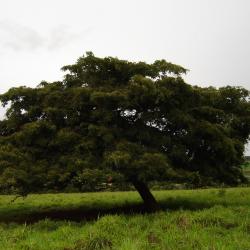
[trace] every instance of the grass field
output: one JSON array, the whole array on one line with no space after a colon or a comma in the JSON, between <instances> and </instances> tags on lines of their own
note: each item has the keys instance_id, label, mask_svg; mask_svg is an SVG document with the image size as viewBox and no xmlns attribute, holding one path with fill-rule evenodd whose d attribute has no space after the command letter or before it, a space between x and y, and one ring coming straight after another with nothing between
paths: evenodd
<instances>
[{"instance_id":1,"label":"grass field","mask_svg":"<svg viewBox=\"0 0 250 250\"><path fill-rule=\"evenodd\" d=\"M150 214L143 213L143 207L139 195L135 192L96 193L31 195L24 199L20 198L13 202L13 196L0 196L0 249L9 250L13 249L34 250L79 250L83 249L90 250L97 249L132 250L155 249L171 250L186 249L221 249L250 250L250 188L231 188L226 189L183 190L159 191L153 192L163 208L161 212Z\"/></svg>"}]
</instances>

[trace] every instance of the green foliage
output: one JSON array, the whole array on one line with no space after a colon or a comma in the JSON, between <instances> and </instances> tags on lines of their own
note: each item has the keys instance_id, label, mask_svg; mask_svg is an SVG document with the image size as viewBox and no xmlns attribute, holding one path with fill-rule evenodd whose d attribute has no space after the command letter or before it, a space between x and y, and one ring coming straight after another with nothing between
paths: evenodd
<instances>
[{"instance_id":1,"label":"green foliage","mask_svg":"<svg viewBox=\"0 0 250 250\"><path fill-rule=\"evenodd\" d=\"M63 67L66 74L63 81L49 83L43 82L35 88L22 87L12 88L0 96L0 100L3 106L8 105L6 119L0 122L0 190L6 192L13 190L23 194L39 191L75 189L80 190L97 190L108 176L121 176L127 182L146 182L158 180L172 182L187 182L194 183L198 186L219 183L234 185L246 181L240 167L243 162L244 145L248 140L250 132L250 111L249 92L241 87L203 88L186 84L181 76L187 70L182 67L159 59L150 65L144 62L130 62L111 57L99 58L89 51L74 64Z\"/></svg>"}]
</instances>

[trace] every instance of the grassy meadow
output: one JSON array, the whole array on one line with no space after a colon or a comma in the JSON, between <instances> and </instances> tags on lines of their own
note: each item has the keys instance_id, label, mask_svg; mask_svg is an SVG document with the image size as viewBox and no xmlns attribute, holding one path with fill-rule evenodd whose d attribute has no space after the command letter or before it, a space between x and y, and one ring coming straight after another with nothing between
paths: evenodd
<instances>
[{"instance_id":1,"label":"grassy meadow","mask_svg":"<svg viewBox=\"0 0 250 250\"><path fill-rule=\"evenodd\" d=\"M31 195L24 199L19 198L13 202L14 196L0 196L0 249L10 250L14 249L33 250L79 250L84 249L88 250L101 249L128 250L159 249L170 250L187 249L221 249L250 250L250 188L229 188L227 189L181 190L159 191L153 193L164 209L160 212L149 214L143 212L143 207L139 195L135 192L114 192L71 194L53 194Z\"/></svg>"}]
</instances>

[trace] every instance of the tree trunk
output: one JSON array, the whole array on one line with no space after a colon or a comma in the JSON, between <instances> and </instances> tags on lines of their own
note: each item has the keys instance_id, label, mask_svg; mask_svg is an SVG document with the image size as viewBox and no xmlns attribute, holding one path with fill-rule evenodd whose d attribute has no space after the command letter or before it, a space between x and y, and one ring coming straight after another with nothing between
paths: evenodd
<instances>
[{"instance_id":1,"label":"tree trunk","mask_svg":"<svg viewBox=\"0 0 250 250\"><path fill-rule=\"evenodd\" d=\"M160 209L160 207L159 205L150 191L148 187L144 182L138 181L134 181L132 182L134 186L139 193L144 202L145 207L147 211L151 212L156 211Z\"/></svg>"}]
</instances>

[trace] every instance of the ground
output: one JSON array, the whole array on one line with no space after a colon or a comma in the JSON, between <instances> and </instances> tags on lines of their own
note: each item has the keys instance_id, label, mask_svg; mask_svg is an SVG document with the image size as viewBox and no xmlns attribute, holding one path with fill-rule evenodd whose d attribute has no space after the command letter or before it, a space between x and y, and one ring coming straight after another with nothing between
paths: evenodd
<instances>
[{"instance_id":1,"label":"ground","mask_svg":"<svg viewBox=\"0 0 250 250\"><path fill-rule=\"evenodd\" d=\"M73 194L57 194L31 195L24 199L20 198L13 202L13 196L0 196L0 249L11 250L21 249L28 250L79 250L84 249L88 250L101 249L128 250L161 249L166 250L191 249L250 250L250 188L230 188L225 189L183 190L157 191L153 193L164 209L160 212L149 214L143 213L143 207L139 195L135 192L116 192Z\"/></svg>"}]
</instances>

